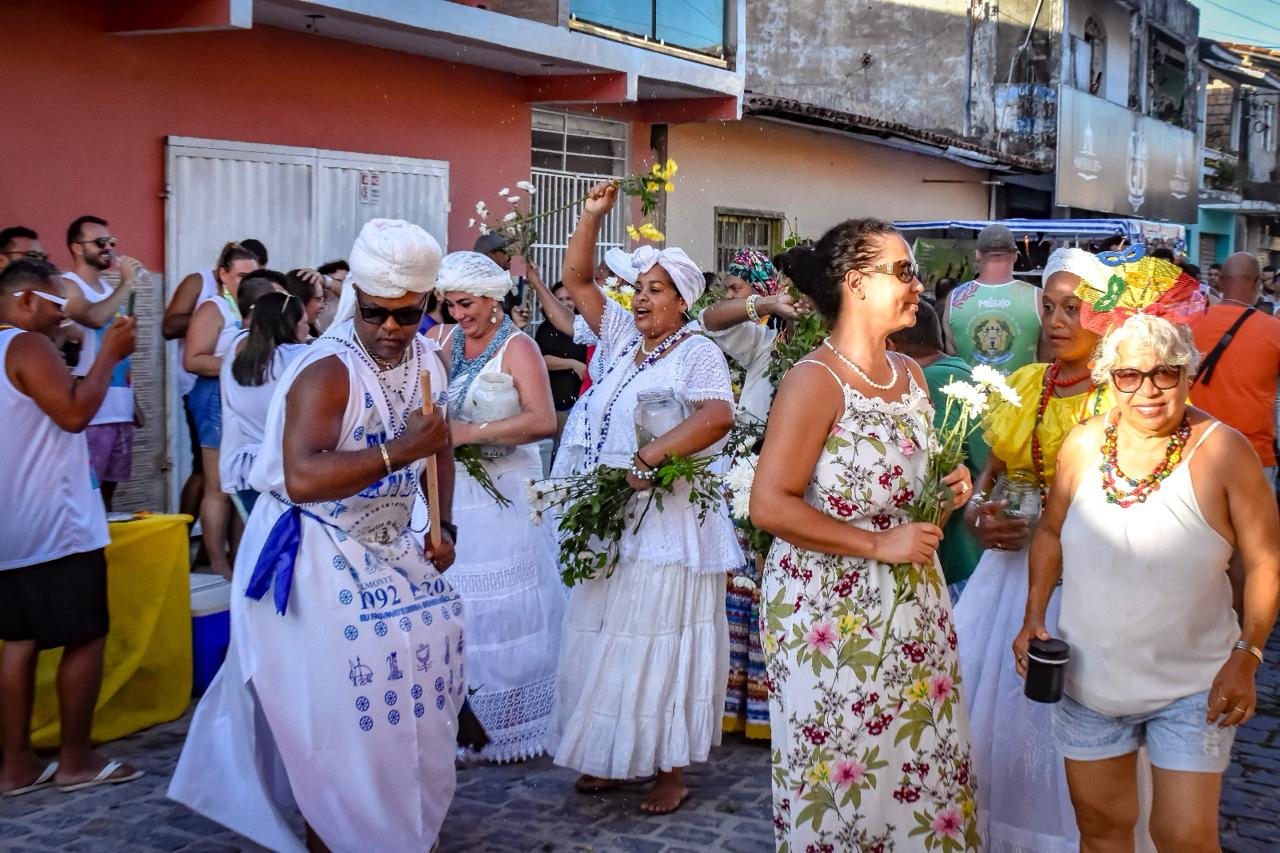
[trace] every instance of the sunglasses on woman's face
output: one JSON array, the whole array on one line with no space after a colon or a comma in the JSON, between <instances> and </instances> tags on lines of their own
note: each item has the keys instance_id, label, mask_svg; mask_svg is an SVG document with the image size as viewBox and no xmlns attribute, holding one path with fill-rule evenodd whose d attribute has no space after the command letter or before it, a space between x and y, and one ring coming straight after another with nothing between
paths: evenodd
<instances>
[{"instance_id":1,"label":"sunglasses on woman's face","mask_svg":"<svg viewBox=\"0 0 1280 853\"><path fill-rule=\"evenodd\" d=\"M417 306L409 306L396 309L390 309L375 305L366 305L361 302L357 301L358 311L363 321L376 326L384 325L388 318L393 318L397 324L402 327L412 326L416 327L421 321L426 309L427 296Z\"/></svg>"},{"instance_id":2,"label":"sunglasses on woman's face","mask_svg":"<svg viewBox=\"0 0 1280 853\"><path fill-rule=\"evenodd\" d=\"M1177 386L1183 375L1183 369L1179 367L1166 365L1161 365L1147 371L1142 371L1135 368L1119 368L1111 370L1110 375L1117 390L1123 393L1136 393L1142 386L1149 377L1157 390L1169 390Z\"/></svg>"},{"instance_id":3,"label":"sunglasses on woman's face","mask_svg":"<svg viewBox=\"0 0 1280 853\"><path fill-rule=\"evenodd\" d=\"M909 284L915 281L919 277L920 268L917 263L909 259L902 259L889 263L868 268L866 272L880 273L894 276L901 282Z\"/></svg>"}]
</instances>

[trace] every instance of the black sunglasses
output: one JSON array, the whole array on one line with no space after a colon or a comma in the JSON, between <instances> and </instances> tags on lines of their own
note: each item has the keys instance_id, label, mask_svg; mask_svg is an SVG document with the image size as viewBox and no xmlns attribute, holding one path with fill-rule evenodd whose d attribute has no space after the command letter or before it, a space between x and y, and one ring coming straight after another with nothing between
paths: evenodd
<instances>
[{"instance_id":1,"label":"black sunglasses","mask_svg":"<svg viewBox=\"0 0 1280 853\"><path fill-rule=\"evenodd\" d=\"M372 325L379 326L385 324L388 318L393 318L400 327L416 326L420 323L425 312L428 297L424 297L422 302L418 305L392 309L374 305L365 305L357 299L357 307L362 320Z\"/></svg>"},{"instance_id":2,"label":"black sunglasses","mask_svg":"<svg viewBox=\"0 0 1280 853\"><path fill-rule=\"evenodd\" d=\"M1183 375L1183 368L1174 366L1161 365L1147 371L1141 371L1134 368L1119 368L1111 370L1110 375L1118 391L1125 393L1136 393L1149 377L1154 387L1159 390L1170 390L1177 386Z\"/></svg>"},{"instance_id":3,"label":"black sunglasses","mask_svg":"<svg viewBox=\"0 0 1280 853\"><path fill-rule=\"evenodd\" d=\"M81 240L76 242L83 245L91 243L95 244L98 248L103 249L116 246L118 242L117 238L113 236L103 236L89 240Z\"/></svg>"},{"instance_id":4,"label":"black sunglasses","mask_svg":"<svg viewBox=\"0 0 1280 853\"><path fill-rule=\"evenodd\" d=\"M910 284L918 278L920 270L919 264L909 259L901 259L888 264L883 264L868 268L866 272L881 273L895 276L899 281Z\"/></svg>"},{"instance_id":5,"label":"black sunglasses","mask_svg":"<svg viewBox=\"0 0 1280 853\"><path fill-rule=\"evenodd\" d=\"M4 252L10 259L27 259L41 261L46 261L50 258L48 254L37 250L30 250L26 251L16 251Z\"/></svg>"}]
</instances>

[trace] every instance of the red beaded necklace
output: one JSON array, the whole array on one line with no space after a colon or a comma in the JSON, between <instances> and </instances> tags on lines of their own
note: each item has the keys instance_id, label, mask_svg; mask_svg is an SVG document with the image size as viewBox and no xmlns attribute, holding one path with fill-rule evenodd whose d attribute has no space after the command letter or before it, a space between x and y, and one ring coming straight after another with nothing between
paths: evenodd
<instances>
[{"instance_id":1,"label":"red beaded necklace","mask_svg":"<svg viewBox=\"0 0 1280 853\"><path fill-rule=\"evenodd\" d=\"M1151 494L1159 489L1162 481L1171 473L1182 457L1182 451L1190 437L1191 428L1189 418L1184 414L1180 427L1170 438L1166 446L1164 458L1149 475L1139 479L1129 478L1119 467L1118 460L1116 423L1110 423L1105 427L1102 451L1103 460L1098 469L1102 472L1103 490L1107 502L1125 508L1137 503L1143 503ZM1124 481L1130 489L1127 493L1117 486L1117 479Z\"/></svg>"},{"instance_id":2,"label":"red beaded necklace","mask_svg":"<svg viewBox=\"0 0 1280 853\"><path fill-rule=\"evenodd\" d=\"M1042 383L1042 388L1031 437L1031 453L1034 471L1042 494L1046 492L1048 486L1039 431L1055 388L1069 387L1077 384L1086 378L1087 374L1063 380L1058 377L1062 366L1056 359L1046 369ZM1091 384L1090 391L1094 390Z\"/></svg>"}]
</instances>

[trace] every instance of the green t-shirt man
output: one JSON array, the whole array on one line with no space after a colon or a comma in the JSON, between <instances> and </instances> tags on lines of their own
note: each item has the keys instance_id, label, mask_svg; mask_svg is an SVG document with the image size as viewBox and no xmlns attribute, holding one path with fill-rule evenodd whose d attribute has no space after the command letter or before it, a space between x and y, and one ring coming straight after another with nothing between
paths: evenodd
<instances>
[{"instance_id":1,"label":"green t-shirt man","mask_svg":"<svg viewBox=\"0 0 1280 853\"><path fill-rule=\"evenodd\" d=\"M1031 284L1015 280L1000 284L982 284L975 280L956 287L948 296L948 330L956 354L971 367L984 363L1008 375L1037 359L1037 349L1041 328L1039 308L1040 290Z\"/></svg>"}]
</instances>

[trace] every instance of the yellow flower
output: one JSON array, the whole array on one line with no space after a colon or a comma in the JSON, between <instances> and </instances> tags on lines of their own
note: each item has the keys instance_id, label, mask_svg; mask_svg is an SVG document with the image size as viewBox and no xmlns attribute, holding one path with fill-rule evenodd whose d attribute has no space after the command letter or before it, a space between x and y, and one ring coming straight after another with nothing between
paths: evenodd
<instances>
[{"instance_id":1,"label":"yellow flower","mask_svg":"<svg viewBox=\"0 0 1280 853\"><path fill-rule=\"evenodd\" d=\"M626 228L628 235L633 241L637 241L641 240L641 233L632 225L628 224Z\"/></svg>"},{"instance_id":2,"label":"yellow flower","mask_svg":"<svg viewBox=\"0 0 1280 853\"><path fill-rule=\"evenodd\" d=\"M914 701L923 701L928 697L929 691L927 682L923 679L919 679L912 684L910 688L906 691L908 697Z\"/></svg>"},{"instance_id":3,"label":"yellow flower","mask_svg":"<svg viewBox=\"0 0 1280 853\"><path fill-rule=\"evenodd\" d=\"M864 625L864 619L861 617L856 617L850 614L845 614L839 621L838 628L842 638L846 638L854 634L860 633Z\"/></svg>"},{"instance_id":4,"label":"yellow flower","mask_svg":"<svg viewBox=\"0 0 1280 853\"><path fill-rule=\"evenodd\" d=\"M638 232L640 236L650 241L659 242L665 239L664 234L660 231L651 223L646 222L641 225Z\"/></svg>"},{"instance_id":5,"label":"yellow flower","mask_svg":"<svg viewBox=\"0 0 1280 853\"><path fill-rule=\"evenodd\" d=\"M826 784L830 782L830 771L828 765L824 762L819 761L812 769L809 775L809 779L812 784Z\"/></svg>"},{"instance_id":6,"label":"yellow flower","mask_svg":"<svg viewBox=\"0 0 1280 853\"><path fill-rule=\"evenodd\" d=\"M678 167L676 163L673 159L668 159L663 170L663 177L668 180L678 172Z\"/></svg>"},{"instance_id":7,"label":"yellow flower","mask_svg":"<svg viewBox=\"0 0 1280 853\"><path fill-rule=\"evenodd\" d=\"M962 803L962 813L967 818L972 818L975 813L975 805L973 799L965 799Z\"/></svg>"},{"instance_id":8,"label":"yellow flower","mask_svg":"<svg viewBox=\"0 0 1280 853\"><path fill-rule=\"evenodd\" d=\"M668 181L664 185L664 190L668 193L674 192L674 184Z\"/></svg>"},{"instance_id":9,"label":"yellow flower","mask_svg":"<svg viewBox=\"0 0 1280 853\"><path fill-rule=\"evenodd\" d=\"M661 176L663 171L660 164L655 163L652 167L651 174L655 176Z\"/></svg>"}]
</instances>

